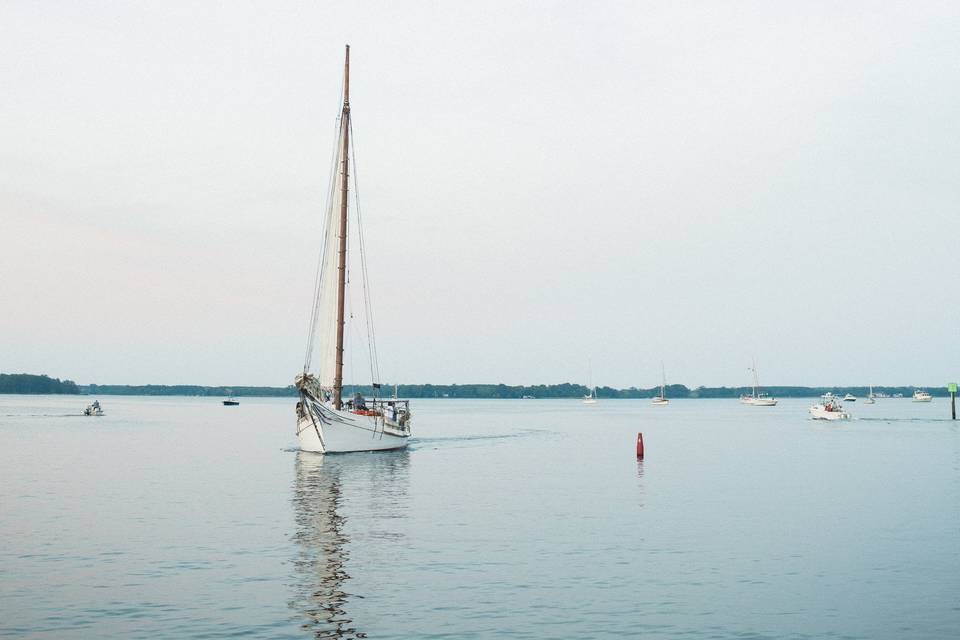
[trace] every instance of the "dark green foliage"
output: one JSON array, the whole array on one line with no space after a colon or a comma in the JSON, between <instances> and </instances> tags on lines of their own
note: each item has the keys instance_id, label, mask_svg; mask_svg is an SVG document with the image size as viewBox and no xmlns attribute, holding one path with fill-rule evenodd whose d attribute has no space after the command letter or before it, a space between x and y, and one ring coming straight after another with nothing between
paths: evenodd
<instances>
[{"instance_id":1,"label":"dark green foliage","mask_svg":"<svg viewBox=\"0 0 960 640\"><path fill-rule=\"evenodd\" d=\"M172 395L187 396L223 396L252 397L297 397L297 389L292 385L285 387L221 386L213 387L194 385L143 385L139 386L119 385L103 385L91 384L85 387L86 392L92 395L126 395L149 396L168 396Z\"/></svg>"},{"instance_id":2,"label":"dark green foliage","mask_svg":"<svg viewBox=\"0 0 960 640\"><path fill-rule=\"evenodd\" d=\"M46 375L16 374L0 374L0 393L7 394L80 394L80 389L73 381L56 379L51 378Z\"/></svg>"},{"instance_id":3,"label":"dark green foliage","mask_svg":"<svg viewBox=\"0 0 960 640\"><path fill-rule=\"evenodd\" d=\"M52 379L45 375L11 374L0 374L0 393L63 394L88 393L98 395L180 396L294 397L298 394L294 386L279 387L172 385L91 385L80 387L70 380ZM398 396L406 398L520 399L527 395L537 399L562 398L581 398L590 392L584 385L564 383L552 385L512 386L501 384L468 384L464 385L402 384L398 386ZM764 392L776 398L803 397L817 397L828 391L841 396L849 392L863 399L868 393L868 387L821 387L774 386L762 388ZM751 392L750 387L698 387L692 390L681 384L666 385L666 396L670 399L697 398L735 398ZM654 397L660 391L658 386L646 389L633 387L625 389L597 387L598 398L615 399L638 399ZM891 396L898 393L911 397L915 387L877 387L873 388L875 393L884 393ZM369 397L374 395L372 387L365 385L346 385L344 389L344 398L359 392ZM935 397L949 397L945 386L926 389ZM384 383L378 393L381 397L392 396L394 388L392 384Z\"/></svg>"}]
</instances>

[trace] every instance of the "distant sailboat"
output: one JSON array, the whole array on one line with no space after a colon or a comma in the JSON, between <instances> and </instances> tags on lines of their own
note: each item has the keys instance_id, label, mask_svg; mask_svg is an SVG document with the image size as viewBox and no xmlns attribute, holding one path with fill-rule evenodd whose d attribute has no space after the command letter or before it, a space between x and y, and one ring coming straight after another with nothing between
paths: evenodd
<instances>
[{"instance_id":1,"label":"distant sailboat","mask_svg":"<svg viewBox=\"0 0 960 640\"><path fill-rule=\"evenodd\" d=\"M588 385L589 393L585 395L582 401L585 404L597 404L596 387L592 383L592 360L588 365Z\"/></svg>"},{"instance_id":2,"label":"distant sailboat","mask_svg":"<svg viewBox=\"0 0 960 640\"><path fill-rule=\"evenodd\" d=\"M654 397L651 402L653 405L660 406L667 405L669 402L665 394L665 370L662 361L661 366L662 379L660 387L660 391L659 395Z\"/></svg>"},{"instance_id":3,"label":"distant sailboat","mask_svg":"<svg viewBox=\"0 0 960 640\"><path fill-rule=\"evenodd\" d=\"M760 385L758 371L756 365L755 358L750 369L753 375L753 380L752 393L740 396L741 403L753 406L775 406L778 401L764 393L760 389Z\"/></svg>"},{"instance_id":4,"label":"distant sailboat","mask_svg":"<svg viewBox=\"0 0 960 640\"><path fill-rule=\"evenodd\" d=\"M347 302L348 196L352 128L349 95L349 46L347 46L344 69L343 104L339 122L339 135L329 189L324 238L315 291L307 352L303 372L294 379L300 398L296 406L296 430L301 450L324 453L397 449L406 447L410 432L410 408L407 400L377 398L380 383L373 379L373 398L369 399L357 392L351 400L343 401L344 327ZM363 239L359 233L360 271L363 288L372 377L376 375L377 368ZM309 370L316 340L320 359L319 369L315 374ZM359 232L359 205L356 217Z\"/></svg>"},{"instance_id":5,"label":"distant sailboat","mask_svg":"<svg viewBox=\"0 0 960 640\"><path fill-rule=\"evenodd\" d=\"M869 388L869 393L867 397L863 401L864 404L875 404L876 400L875 401L876 396L875 396L871 385Z\"/></svg>"}]
</instances>

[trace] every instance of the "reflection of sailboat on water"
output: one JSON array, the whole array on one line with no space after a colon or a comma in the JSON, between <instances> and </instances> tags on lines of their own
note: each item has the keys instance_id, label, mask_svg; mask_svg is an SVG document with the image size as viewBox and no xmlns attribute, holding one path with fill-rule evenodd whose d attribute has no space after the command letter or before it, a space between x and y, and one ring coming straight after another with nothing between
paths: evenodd
<instances>
[{"instance_id":1,"label":"reflection of sailboat on water","mask_svg":"<svg viewBox=\"0 0 960 640\"><path fill-rule=\"evenodd\" d=\"M293 504L296 528L293 538L298 550L293 563L295 574L295 597L290 606L304 616L303 628L310 631L315 638L361 638L367 636L359 631L347 611L350 601L361 596L348 593L344 587L351 577L348 571L351 543L347 530L344 503L355 505L350 512L358 511L358 520L364 528L377 529L379 537L402 538L394 528L404 515L406 486L404 480L410 455L404 450L361 459L335 458L301 451L297 453ZM365 561L381 566L396 558L397 552L395 545L377 546L359 549ZM350 489L345 495L342 486Z\"/></svg>"},{"instance_id":2,"label":"reflection of sailboat on water","mask_svg":"<svg viewBox=\"0 0 960 640\"><path fill-rule=\"evenodd\" d=\"M346 549L349 540L343 532L345 519L337 512L341 498L339 465L327 465L334 468L324 468L325 457L299 452L296 461L296 482L293 500L296 524L295 542L300 546L294 563L298 580L298 597L292 605L304 613L309 620L303 627L315 632L316 637L359 637L344 609L348 596L342 589L344 582L350 578L343 567L349 555Z\"/></svg>"}]
</instances>

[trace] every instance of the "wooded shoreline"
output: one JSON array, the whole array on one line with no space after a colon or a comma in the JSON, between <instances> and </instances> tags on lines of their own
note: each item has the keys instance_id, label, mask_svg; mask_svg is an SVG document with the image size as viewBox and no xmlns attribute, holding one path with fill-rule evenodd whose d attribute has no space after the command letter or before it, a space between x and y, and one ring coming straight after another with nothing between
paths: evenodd
<instances>
[{"instance_id":1,"label":"wooded shoreline","mask_svg":"<svg viewBox=\"0 0 960 640\"><path fill-rule=\"evenodd\" d=\"M100 395L175 396L297 397L296 387L172 385L79 385L72 381L32 374L0 374L0 394L77 394ZM580 384L564 383L553 385L458 384L446 385L422 384L399 384L396 388L397 396L407 398L500 399L532 399L577 398L586 395L590 389ZM767 386L762 389L775 398L817 397L829 391L839 395L850 393L858 397L864 397L870 392L867 386ZM736 398L751 391L751 387L699 387L691 389L681 384L666 385L666 397L673 399L702 398ZM596 389L597 398L616 399L633 399L653 398L658 392L660 387L619 389L603 386ZM899 393L908 398L916 388L923 388L936 397L949 397L946 387L874 386L873 392L893 396ZM393 395L395 385L383 383L378 391L367 385L344 385L344 396L360 392L367 396L384 396Z\"/></svg>"}]
</instances>

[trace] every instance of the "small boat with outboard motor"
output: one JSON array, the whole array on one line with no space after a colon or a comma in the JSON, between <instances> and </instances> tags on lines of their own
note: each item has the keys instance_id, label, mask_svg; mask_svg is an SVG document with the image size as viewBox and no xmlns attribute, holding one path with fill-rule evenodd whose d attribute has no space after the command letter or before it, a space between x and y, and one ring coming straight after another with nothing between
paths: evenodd
<instances>
[{"instance_id":1,"label":"small boat with outboard motor","mask_svg":"<svg viewBox=\"0 0 960 640\"><path fill-rule=\"evenodd\" d=\"M100 405L99 401L95 400L94 402L86 407L83 412L83 415L88 416L103 416L104 414Z\"/></svg>"}]
</instances>

